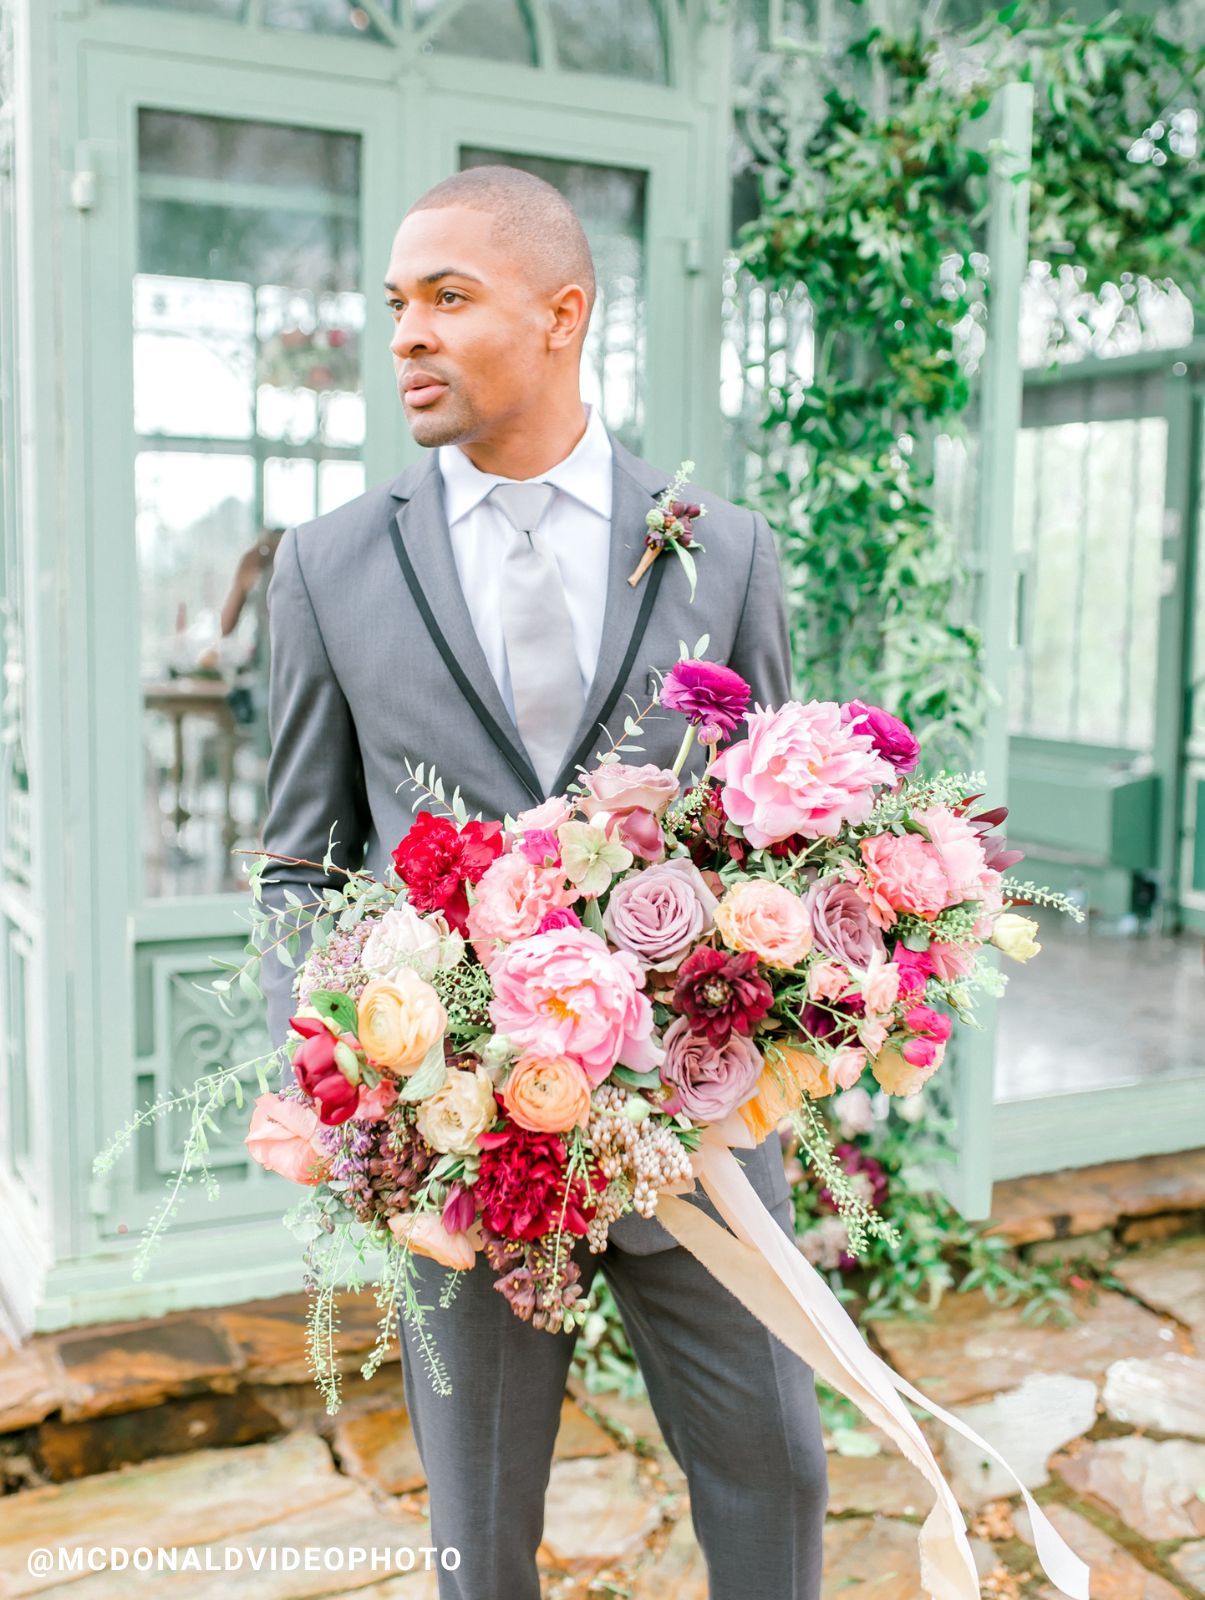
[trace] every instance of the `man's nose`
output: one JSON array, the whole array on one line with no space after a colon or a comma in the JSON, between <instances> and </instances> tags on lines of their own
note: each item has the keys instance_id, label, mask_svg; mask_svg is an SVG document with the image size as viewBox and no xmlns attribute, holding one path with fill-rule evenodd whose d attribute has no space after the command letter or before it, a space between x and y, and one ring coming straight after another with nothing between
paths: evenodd
<instances>
[{"instance_id":1,"label":"man's nose","mask_svg":"<svg viewBox=\"0 0 1205 1600\"><path fill-rule=\"evenodd\" d=\"M429 350L434 344L429 322L421 307L409 307L395 319L394 329L390 342L390 349L395 356L403 358L416 349Z\"/></svg>"}]
</instances>

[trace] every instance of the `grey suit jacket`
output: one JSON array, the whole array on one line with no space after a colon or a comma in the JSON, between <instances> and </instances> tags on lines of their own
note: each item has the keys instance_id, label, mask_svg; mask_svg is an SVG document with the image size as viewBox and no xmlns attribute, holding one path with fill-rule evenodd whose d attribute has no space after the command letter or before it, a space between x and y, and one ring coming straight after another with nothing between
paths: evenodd
<instances>
[{"instance_id":1,"label":"grey suit jacket","mask_svg":"<svg viewBox=\"0 0 1205 1600\"><path fill-rule=\"evenodd\" d=\"M546 797L483 655L456 572L435 450L426 458L335 511L287 530L280 540L268 592L270 637L269 730L271 739L263 849L321 864L334 823L333 861L383 878L394 848L428 802L407 780L404 758L442 776L448 796L459 786L470 815L511 816ZM688 482L682 495L708 508L698 523L697 590L692 604L685 570L672 551L661 554L635 589L626 582L642 553L647 513L674 476L634 456L614 435L612 527L602 641L594 680L552 793L560 792L623 732L624 717L649 704L655 689L652 667L663 673L708 633L707 658L727 663L751 684L754 703L780 703L791 694L790 652L779 562L766 518ZM341 876L270 861L262 879L264 904L283 908L286 888L309 902L326 886L342 886ZM261 972L272 1044L282 1045L293 1010L293 971L268 954ZM643 720L642 750L623 759L671 766L685 728L682 717L659 710ZM787 1194L777 1136L741 1158L767 1204ZM675 1241L659 1224L630 1214L612 1228L612 1237L637 1250L665 1249ZM684 785L700 771L707 755L696 746L683 771Z\"/></svg>"}]
</instances>

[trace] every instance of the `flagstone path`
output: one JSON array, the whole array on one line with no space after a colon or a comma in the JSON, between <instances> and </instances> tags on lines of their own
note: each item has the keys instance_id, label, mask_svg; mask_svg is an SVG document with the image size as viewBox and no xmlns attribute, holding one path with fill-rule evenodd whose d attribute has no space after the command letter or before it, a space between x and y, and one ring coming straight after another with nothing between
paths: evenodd
<instances>
[{"instance_id":1,"label":"flagstone path","mask_svg":"<svg viewBox=\"0 0 1205 1600\"><path fill-rule=\"evenodd\" d=\"M395 1358L366 1385L356 1370L375 1335L376 1311L368 1295L343 1301L344 1406L332 1419L310 1380L305 1361L303 1296L39 1337L0 1358L0 1593L54 1600L191 1600L239 1593L265 1600L438 1600L434 1572L348 1568L351 1550L421 1551L429 1540L428 1500ZM897 1318L863 1324L872 1342L898 1371L997 1445L1092 1572L1092 1600L1200 1600L1205 1594L1205 1156L1198 1152L997 1185L994 1226L1019 1249L1059 1255L1076 1274L1071 1325L1034 1321L978 1292L946 1294L931 1322ZM548 1491L540 1562L545 1600L707 1600L706 1574L691 1524L688 1487L645 1400L588 1394L576 1377L566 1397ZM932 1495L923 1478L866 1424L828 1435L830 1500L825 1537L825 1600L921 1600L915 1547ZM1001 1472L938 1423L918 1415L965 1510L983 1595L990 1600L1058 1600L1036 1565L1024 1503ZM92 1545L121 1550L160 1546L197 1553L177 1572L28 1571L28 1556L41 1548L79 1554ZM319 1556L304 1569L290 1554L308 1546Z\"/></svg>"}]
</instances>

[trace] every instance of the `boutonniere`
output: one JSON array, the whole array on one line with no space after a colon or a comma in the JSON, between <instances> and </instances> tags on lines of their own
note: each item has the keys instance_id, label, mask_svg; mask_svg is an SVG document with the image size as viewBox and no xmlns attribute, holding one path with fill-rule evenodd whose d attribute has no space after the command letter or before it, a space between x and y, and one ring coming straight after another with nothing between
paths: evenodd
<instances>
[{"instance_id":1,"label":"boutonniere","mask_svg":"<svg viewBox=\"0 0 1205 1600\"><path fill-rule=\"evenodd\" d=\"M683 461L671 483L658 498L657 505L646 514L648 531L645 537L645 547L638 565L628 578L629 585L635 587L655 560L666 547L672 548L682 562L690 583L690 601L694 598L696 583L696 569L691 550L705 551L694 535L693 522L706 514L706 507L696 503L682 501L677 497L683 485L694 470L694 461Z\"/></svg>"}]
</instances>

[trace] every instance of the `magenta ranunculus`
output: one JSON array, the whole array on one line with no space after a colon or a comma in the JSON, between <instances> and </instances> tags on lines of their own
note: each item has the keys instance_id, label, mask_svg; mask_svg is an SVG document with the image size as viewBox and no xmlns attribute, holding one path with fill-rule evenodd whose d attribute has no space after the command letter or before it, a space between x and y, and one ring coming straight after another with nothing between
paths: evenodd
<instances>
[{"instance_id":1,"label":"magenta ranunculus","mask_svg":"<svg viewBox=\"0 0 1205 1600\"><path fill-rule=\"evenodd\" d=\"M561 907L546 912L542 918L536 932L541 934L557 928L579 928L583 925L580 916L570 907Z\"/></svg>"},{"instance_id":2,"label":"magenta ranunculus","mask_svg":"<svg viewBox=\"0 0 1205 1600\"><path fill-rule=\"evenodd\" d=\"M663 1106L668 1111L684 1110L691 1118L701 1122L718 1122L756 1094L763 1065L761 1054L748 1037L734 1032L722 1046L716 1047L705 1036L692 1033L688 1017L681 1016L668 1026L663 1037L667 1057L661 1067L662 1080L675 1091L674 1097Z\"/></svg>"},{"instance_id":3,"label":"magenta ranunculus","mask_svg":"<svg viewBox=\"0 0 1205 1600\"><path fill-rule=\"evenodd\" d=\"M814 946L845 966L868 970L876 953L886 954L881 932L872 924L865 905L852 884L838 875L814 880L804 896L804 908L812 924Z\"/></svg>"},{"instance_id":4,"label":"magenta ranunculus","mask_svg":"<svg viewBox=\"0 0 1205 1600\"><path fill-rule=\"evenodd\" d=\"M609 940L620 949L631 951L645 966L656 971L672 971L700 938L710 930L717 899L690 858L679 857L639 870L622 879L612 888L602 921Z\"/></svg>"},{"instance_id":5,"label":"magenta ranunculus","mask_svg":"<svg viewBox=\"0 0 1205 1600\"><path fill-rule=\"evenodd\" d=\"M664 708L680 712L695 726L712 724L725 735L730 735L746 714L751 694L750 685L730 667L703 660L685 659L679 661L666 676L659 699Z\"/></svg>"},{"instance_id":6,"label":"magenta ranunculus","mask_svg":"<svg viewBox=\"0 0 1205 1600\"><path fill-rule=\"evenodd\" d=\"M611 951L604 940L590 929L566 927L521 938L499 953L490 971L494 994L487 1007L493 1026L528 1053L548 1056L567 1055L581 1064L593 1088L619 1063L643 1072L658 1067L664 1053L652 1038L653 1017L650 999L642 992L646 977L638 959L628 951Z\"/></svg>"},{"instance_id":7,"label":"magenta ranunculus","mask_svg":"<svg viewBox=\"0 0 1205 1600\"><path fill-rule=\"evenodd\" d=\"M842 722L839 703L788 701L778 709L759 709L747 717L748 737L732 745L708 764L707 773L722 782L721 799L728 818L742 829L751 846L761 849L799 832L804 838L835 837L844 825L865 823L872 811L876 787L896 781L895 769L875 749L870 735Z\"/></svg>"},{"instance_id":8,"label":"magenta ranunculus","mask_svg":"<svg viewBox=\"0 0 1205 1600\"><path fill-rule=\"evenodd\" d=\"M907 725L883 709L855 699L842 706L842 716L847 722L870 734L879 753L902 775L912 771L916 766L920 752L919 743Z\"/></svg>"}]
</instances>

